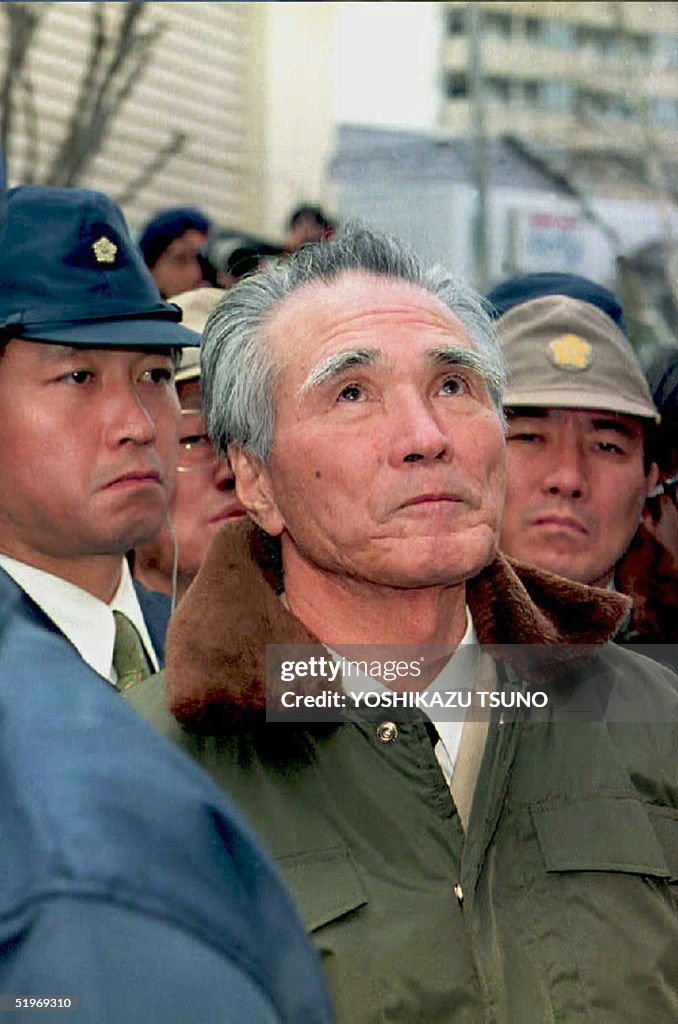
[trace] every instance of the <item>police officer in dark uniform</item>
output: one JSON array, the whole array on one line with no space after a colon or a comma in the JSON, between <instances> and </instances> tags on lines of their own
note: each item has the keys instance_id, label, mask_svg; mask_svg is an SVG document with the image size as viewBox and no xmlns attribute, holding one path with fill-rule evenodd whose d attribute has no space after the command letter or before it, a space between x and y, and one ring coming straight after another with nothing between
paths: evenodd
<instances>
[{"instance_id":1,"label":"police officer in dark uniform","mask_svg":"<svg viewBox=\"0 0 678 1024\"><path fill-rule=\"evenodd\" d=\"M117 206L104 194L83 190L24 186L8 192L0 256L0 429L4 440L0 454L0 567L23 589L39 611L53 621L91 667L116 685L161 667L170 601L134 586L123 555L155 534L165 522L175 474L179 409L173 379L178 348L198 345L200 336L180 325L181 310L162 300Z\"/></svg>"}]
</instances>

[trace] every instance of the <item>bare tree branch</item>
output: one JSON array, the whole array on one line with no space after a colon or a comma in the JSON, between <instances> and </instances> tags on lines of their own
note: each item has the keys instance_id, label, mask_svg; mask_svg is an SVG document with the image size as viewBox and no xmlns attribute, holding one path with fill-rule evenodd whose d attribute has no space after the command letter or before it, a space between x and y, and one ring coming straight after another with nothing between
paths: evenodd
<instances>
[{"instance_id":1,"label":"bare tree branch","mask_svg":"<svg viewBox=\"0 0 678 1024\"><path fill-rule=\"evenodd\" d=\"M81 78L77 96L73 105L67 128L53 158L45 178L46 184L55 185L67 184L72 168L77 162L81 149L81 138L84 124L89 121L91 98L95 91L107 42L104 5L95 3L91 5L92 15L92 31L86 66Z\"/></svg>"},{"instance_id":2,"label":"bare tree branch","mask_svg":"<svg viewBox=\"0 0 678 1024\"><path fill-rule=\"evenodd\" d=\"M557 169L548 157L541 153L537 153L525 139L511 134L504 136L506 143L561 188L572 198L576 200L583 216L589 221L597 226L608 240L617 256L622 250L622 241L618 231L595 211L586 193L576 181L568 174Z\"/></svg>"},{"instance_id":3,"label":"bare tree branch","mask_svg":"<svg viewBox=\"0 0 678 1024\"><path fill-rule=\"evenodd\" d=\"M186 132L175 131L166 144L141 171L138 175L128 182L123 191L115 199L120 205L124 205L132 200L163 168L173 156L182 150L187 140Z\"/></svg>"},{"instance_id":4,"label":"bare tree branch","mask_svg":"<svg viewBox=\"0 0 678 1024\"><path fill-rule=\"evenodd\" d=\"M158 23L143 33L137 30L146 10L144 0L126 0L122 19L113 33L108 31L101 4L92 3L92 35L86 70L83 76L68 127L53 161L47 177L48 183L70 186L78 182L102 147L112 122L126 99L142 76L152 49L162 30L162 26Z\"/></svg>"},{"instance_id":5,"label":"bare tree branch","mask_svg":"<svg viewBox=\"0 0 678 1024\"><path fill-rule=\"evenodd\" d=\"M36 29L39 24L43 14L35 10L27 3L11 3L0 5L3 14L7 20L7 52L5 70L0 88L0 145L4 153L5 160L9 161L10 149L10 142L13 124L15 90L27 73L25 70L30 46Z\"/></svg>"},{"instance_id":6,"label":"bare tree branch","mask_svg":"<svg viewBox=\"0 0 678 1024\"><path fill-rule=\"evenodd\" d=\"M131 54L134 43L132 32L134 23L143 13L142 4L133 0L126 0L123 20L118 29L117 35L113 42L113 51L107 66L101 77L92 99L91 109L92 113L91 120L100 116L102 108L118 73L124 66Z\"/></svg>"},{"instance_id":7,"label":"bare tree branch","mask_svg":"<svg viewBox=\"0 0 678 1024\"><path fill-rule=\"evenodd\" d=\"M125 0L124 8L113 29L107 16L108 4L90 2L91 26L89 44L76 97L71 107L67 123L43 179L46 184L64 186L77 184L105 143L112 124L143 75L155 44L163 30L163 25L157 22L142 28L146 0ZM12 136L20 123L24 140L22 180L28 183L36 181L40 146L40 120L28 59L35 31L42 17L52 4L0 3L0 10L7 23L7 50L0 97L0 139L7 160ZM186 133L176 131L124 189L120 201L126 202L148 183L187 142Z\"/></svg>"},{"instance_id":8,"label":"bare tree branch","mask_svg":"<svg viewBox=\"0 0 678 1024\"><path fill-rule=\"evenodd\" d=\"M34 183L39 159L39 124L32 79L26 72L21 78L21 109L25 130L25 149L21 179L22 183L29 184Z\"/></svg>"},{"instance_id":9,"label":"bare tree branch","mask_svg":"<svg viewBox=\"0 0 678 1024\"><path fill-rule=\"evenodd\" d=\"M156 26L151 30L138 38L130 46L126 58L127 70L123 77L124 68L121 68L118 78L123 80L116 86L111 84L101 98L98 121L105 125L115 118L120 108L141 77L149 56L149 52L162 30L160 26Z\"/></svg>"}]
</instances>

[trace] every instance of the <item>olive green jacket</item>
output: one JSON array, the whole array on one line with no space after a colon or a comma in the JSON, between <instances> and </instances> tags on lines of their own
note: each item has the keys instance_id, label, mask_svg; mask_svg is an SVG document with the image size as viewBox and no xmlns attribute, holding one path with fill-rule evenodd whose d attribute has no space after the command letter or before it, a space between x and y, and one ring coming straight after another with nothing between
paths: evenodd
<instances>
[{"instance_id":1,"label":"olive green jacket","mask_svg":"<svg viewBox=\"0 0 678 1024\"><path fill-rule=\"evenodd\" d=\"M644 722L614 723L586 712L579 721L495 721L490 725L466 833L435 757L429 727L421 720L399 723L396 730L351 714L336 725L265 724L260 718L264 643L313 640L279 603L253 536L243 526L216 542L203 571L180 607L168 640L167 688L161 676L130 691L131 700L158 727L198 759L235 800L275 856L323 960L341 1024L537 1024L584 1021L599 1024L666 1024L678 1020L678 818L677 697L672 676L660 666L602 641L613 632L625 601L498 560L469 585L468 598L481 642L539 644L556 654L561 701L575 700L583 688L605 707L611 695L643 693ZM507 691L528 687L540 672L513 648L499 655L499 685ZM562 646L568 629L573 640L597 647Z\"/></svg>"}]
</instances>

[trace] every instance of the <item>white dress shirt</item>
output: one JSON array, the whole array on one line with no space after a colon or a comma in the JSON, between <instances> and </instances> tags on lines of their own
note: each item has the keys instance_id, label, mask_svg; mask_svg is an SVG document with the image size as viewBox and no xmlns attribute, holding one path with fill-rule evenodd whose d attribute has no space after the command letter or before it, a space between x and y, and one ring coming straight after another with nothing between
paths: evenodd
<instances>
[{"instance_id":1,"label":"white dress shirt","mask_svg":"<svg viewBox=\"0 0 678 1024\"><path fill-rule=\"evenodd\" d=\"M449 661L441 673L428 688L426 692L437 690L446 691L469 691L475 688L479 659L479 651L477 638L470 610L466 605L466 630L453 657ZM450 785L458 753L465 721L465 709L459 708L452 712L448 711L444 719L438 718L434 712L428 712L428 716L436 727L439 738L434 750L447 784Z\"/></svg>"},{"instance_id":2,"label":"white dress shirt","mask_svg":"<svg viewBox=\"0 0 678 1024\"><path fill-rule=\"evenodd\" d=\"M151 665L157 672L159 665L144 619L127 562L123 558L120 584L111 602L107 604L81 588L56 576L0 553L0 565L55 624L73 645L86 663L99 674L115 685L117 674L112 664L115 630L114 610L123 612L136 627Z\"/></svg>"}]
</instances>

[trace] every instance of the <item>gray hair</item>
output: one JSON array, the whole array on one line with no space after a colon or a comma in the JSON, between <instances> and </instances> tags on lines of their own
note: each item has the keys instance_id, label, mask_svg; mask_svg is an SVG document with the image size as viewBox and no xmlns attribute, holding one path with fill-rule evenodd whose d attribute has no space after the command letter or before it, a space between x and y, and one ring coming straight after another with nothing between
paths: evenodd
<instances>
[{"instance_id":1,"label":"gray hair","mask_svg":"<svg viewBox=\"0 0 678 1024\"><path fill-rule=\"evenodd\" d=\"M266 326L279 305L299 289L314 283L330 284L346 272L360 272L408 282L432 294L458 318L485 364L484 377L492 400L503 421L502 399L505 382L503 360L483 299L471 288L440 266L427 267L417 255L395 238L374 232L362 225L350 225L334 240L305 246L292 255L242 281L224 295L210 315L204 330L201 354L201 389L208 431L218 449L225 452L230 442L238 442L265 464L271 453L274 425L276 384L282 368L276 365L266 341Z\"/></svg>"}]
</instances>

